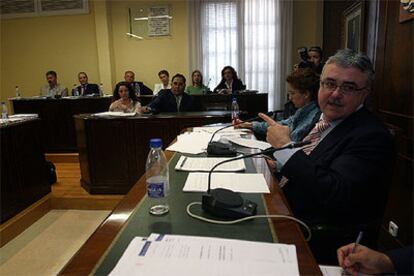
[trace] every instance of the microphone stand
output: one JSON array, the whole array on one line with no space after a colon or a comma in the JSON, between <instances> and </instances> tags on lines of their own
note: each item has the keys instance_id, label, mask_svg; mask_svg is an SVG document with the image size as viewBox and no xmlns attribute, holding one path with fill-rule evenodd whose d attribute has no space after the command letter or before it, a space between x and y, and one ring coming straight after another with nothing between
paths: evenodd
<instances>
[{"instance_id":1,"label":"microphone stand","mask_svg":"<svg viewBox=\"0 0 414 276\"><path fill-rule=\"evenodd\" d=\"M229 127L239 125L243 123L248 122L254 121L260 118L261 117L257 116L243 122L239 122L235 124L231 124L223 127L215 131L212 136L208 144L207 151L207 155L210 157L233 157L237 155L237 152L231 147L233 146L224 143L218 142L213 142L213 139L216 134L220 131ZM272 111L273 112L264 113L268 116L271 116L275 113Z\"/></svg>"},{"instance_id":2,"label":"microphone stand","mask_svg":"<svg viewBox=\"0 0 414 276\"><path fill-rule=\"evenodd\" d=\"M245 200L237 193L228 189L218 188L211 190L211 176L213 171L219 166L225 163L248 158L264 154L271 154L277 151L301 147L311 142L309 139L308 141L298 142L294 142L280 148L271 148L266 150L251 154L241 156L222 161L213 166L208 175L208 185L207 194L202 196L202 209L207 212L217 217L232 218L240 218L255 215L257 211L257 204L249 200Z\"/></svg>"}]
</instances>

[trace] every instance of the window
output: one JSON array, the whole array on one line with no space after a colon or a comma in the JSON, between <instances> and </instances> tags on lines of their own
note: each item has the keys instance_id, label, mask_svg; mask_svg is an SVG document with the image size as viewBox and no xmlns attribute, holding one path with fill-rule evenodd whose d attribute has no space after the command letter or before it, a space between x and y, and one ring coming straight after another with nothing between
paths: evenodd
<instances>
[{"instance_id":1,"label":"window","mask_svg":"<svg viewBox=\"0 0 414 276\"><path fill-rule=\"evenodd\" d=\"M229 65L235 68L239 76L249 89L269 93L269 108L272 109L276 106L280 107L280 100L273 99L277 90L280 95L280 81L276 75L278 70L276 61L280 59L277 55L279 48L278 32L280 8L279 0L246 0L230 1L204 0L200 5L200 18L199 22L201 35L200 43L201 53L201 61L199 65L203 72L205 79L210 79L209 88L213 89L221 80L221 71L224 66Z\"/></svg>"}]
</instances>

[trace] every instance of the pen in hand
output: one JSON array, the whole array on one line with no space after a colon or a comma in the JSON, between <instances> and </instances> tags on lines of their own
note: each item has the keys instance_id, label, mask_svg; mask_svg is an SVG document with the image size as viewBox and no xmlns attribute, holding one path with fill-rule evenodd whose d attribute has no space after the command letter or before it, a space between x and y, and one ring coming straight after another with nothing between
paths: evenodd
<instances>
[{"instance_id":1,"label":"pen in hand","mask_svg":"<svg viewBox=\"0 0 414 276\"><path fill-rule=\"evenodd\" d=\"M363 231L360 231L358 235L353 248L351 254L355 254L356 252L356 250L361 241L363 235ZM349 267L345 267L345 269L343 271L342 275L350 275L347 270L348 268Z\"/></svg>"}]
</instances>

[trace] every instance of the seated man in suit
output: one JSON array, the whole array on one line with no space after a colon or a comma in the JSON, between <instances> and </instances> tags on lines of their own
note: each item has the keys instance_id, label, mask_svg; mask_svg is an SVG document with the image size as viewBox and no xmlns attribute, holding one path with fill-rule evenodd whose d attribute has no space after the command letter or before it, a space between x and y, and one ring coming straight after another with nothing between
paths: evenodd
<instances>
[{"instance_id":1,"label":"seated man in suit","mask_svg":"<svg viewBox=\"0 0 414 276\"><path fill-rule=\"evenodd\" d=\"M148 106L142 108L142 112L151 112L155 113L166 112L181 112L192 111L192 106L193 100L191 96L184 92L186 85L186 79L182 74L177 74L172 78L171 89L165 89L160 91L157 96Z\"/></svg>"},{"instance_id":2,"label":"seated man in suit","mask_svg":"<svg viewBox=\"0 0 414 276\"><path fill-rule=\"evenodd\" d=\"M311 226L313 233L310 245L319 263L335 263L335 248L354 241L359 231L364 230L364 244L375 244L377 231L384 211L387 195L387 187L393 155L392 137L386 127L369 111L362 105L368 95L374 78L373 66L369 58L347 49L339 51L328 60L322 72L318 97L319 108L322 112L320 120L304 139L312 142L302 148L277 151L274 155L282 165L281 172L284 177L280 183L295 216L305 221ZM273 147L278 148L291 142L288 128L277 123L262 113L260 116L270 124L267 133L267 140Z\"/></svg>"},{"instance_id":3,"label":"seated man in suit","mask_svg":"<svg viewBox=\"0 0 414 276\"><path fill-rule=\"evenodd\" d=\"M78 77L80 85L75 88L72 92L72 95L76 96L75 95L75 89L77 90L78 94L78 95L82 96L89 95L99 95L100 93L99 88L97 84L92 84L88 83L88 77L86 73L84 72L79 72L78 75Z\"/></svg>"},{"instance_id":4,"label":"seated man in suit","mask_svg":"<svg viewBox=\"0 0 414 276\"><path fill-rule=\"evenodd\" d=\"M49 71L46 73L46 77L48 84L42 87L41 88L41 95L44 96L58 97L67 96L68 94L68 89L64 86L60 84L57 83L57 73L54 71Z\"/></svg>"},{"instance_id":5,"label":"seated man in suit","mask_svg":"<svg viewBox=\"0 0 414 276\"><path fill-rule=\"evenodd\" d=\"M144 95L153 95L153 91L149 88L142 83L144 82L139 82L135 81L135 73L131 71L126 71L124 75L124 78L126 82L130 83L130 84L132 88L135 92L137 96Z\"/></svg>"}]
</instances>

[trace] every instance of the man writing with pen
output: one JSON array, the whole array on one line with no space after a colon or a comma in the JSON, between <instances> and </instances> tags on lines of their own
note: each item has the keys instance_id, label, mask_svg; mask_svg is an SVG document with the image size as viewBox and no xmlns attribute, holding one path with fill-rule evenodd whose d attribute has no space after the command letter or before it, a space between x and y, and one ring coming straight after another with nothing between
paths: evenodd
<instances>
[{"instance_id":1,"label":"man writing with pen","mask_svg":"<svg viewBox=\"0 0 414 276\"><path fill-rule=\"evenodd\" d=\"M336 249L342 245L353 242L360 231L364 231L364 244L374 244L384 209L387 195L387 182L393 154L392 137L384 125L369 111L362 105L369 94L374 77L373 66L368 57L349 50L341 50L329 58L322 72L318 97L319 106L322 113L319 121L304 139L312 142L300 149L289 149L276 152L274 156L282 166L281 171L283 177L280 183L295 216L307 222L314 232L310 245L319 263L336 264ZM267 141L277 149L291 142L289 128L279 124L263 114L259 114L269 125L267 132Z\"/></svg>"}]
</instances>

